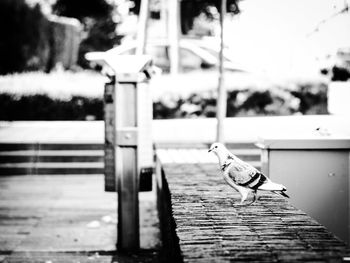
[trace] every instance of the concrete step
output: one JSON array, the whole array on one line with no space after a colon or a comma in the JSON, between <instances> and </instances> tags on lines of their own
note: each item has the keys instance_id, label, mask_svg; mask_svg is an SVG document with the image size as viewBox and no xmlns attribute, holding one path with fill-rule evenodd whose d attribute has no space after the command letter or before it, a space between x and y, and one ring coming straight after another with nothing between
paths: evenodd
<instances>
[{"instance_id":1,"label":"concrete step","mask_svg":"<svg viewBox=\"0 0 350 263\"><path fill-rule=\"evenodd\" d=\"M23 175L46 174L104 174L104 148L103 144L97 144L73 143L69 144L65 143L46 143L42 144L34 143L0 143L0 175ZM209 146L205 144L197 145L178 144L174 145L167 144L163 144L160 150L163 151L163 158L167 159L171 162L190 162L209 163L218 161L212 155L208 154L207 150ZM250 163L255 167L260 168L260 151L253 143L231 143L227 145L230 150L241 159Z\"/></svg>"},{"instance_id":2,"label":"concrete step","mask_svg":"<svg viewBox=\"0 0 350 263\"><path fill-rule=\"evenodd\" d=\"M0 175L27 175L50 174L104 174L104 146L101 144L70 143L46 143L42 144L34 143L0 143Z\"/></svg>"},{"instance_id":3,"label":"concrete step","mask_svg":"<svg viewBox=\"0 0 350 263\"><path fill-rule=\"evenodd\" d=\"M105 149L103 144L91 143L73 143L75 142L69 143L6 143L2 142L1 144L0 142L0 152L3 151L10 151L31 150L75 150L73 151L80 150L101 150Z\"/></svg>"},{"instance_id":4,"label":"concrete step","mask_svg":"<svg viewBox=\"0 0 350 263\"><path fill-rule=\"evenodd\" d=\"M1 151L0 149L0 156L20 156L37 155L39 154L43 156L69 156L67 155L76 156L84 155L87 156L103 156L105 151L101 150L94 150L86 149L85 151L81 150L29 150L21 150L5 151Z\"/></svg>"},{"instance_id":5,"label":"concrete step","mask_svg":"<svg viewBox=\"0 0 350 263\"><path fill-rule=\"evenodd\" d=\"M29 150L27 151L0 151L0 163L14 163L37 162L103 162L104 151L100 150L82 151L83 150L77 151L70 151L60 150L56 151L52 150L48 151L37 151Z\"/></svg>"},{"instance_id":6,"label":"concrete step","mask_svg":"<svg viewBox=\"0 0 350 263\"><path fill-rule=\"evenodd\" d=\"M65 162L43 163L33 163L27 162L29 163L0 163L0 175L36 175L43 174L47 175L52 174L104 174L104 162L81 162L69 163Z\"/></svg>"}]
</instances>

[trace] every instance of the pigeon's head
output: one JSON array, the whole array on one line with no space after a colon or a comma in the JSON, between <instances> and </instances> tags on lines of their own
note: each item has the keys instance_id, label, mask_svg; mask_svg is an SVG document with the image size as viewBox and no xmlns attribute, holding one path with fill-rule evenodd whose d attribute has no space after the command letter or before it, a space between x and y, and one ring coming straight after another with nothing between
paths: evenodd
<instances>
[{"instance_id":1,"label":"pigeon's head","mask_svg":"<svg viewBox=\"0 0 350 263\"><path fill-rule=\"evenodd\" d=\"M208 151L209 152L217 153L226 149L226 147L221 143L215 142L217 143L213 143Z\"/></svg>"}]
</instances>

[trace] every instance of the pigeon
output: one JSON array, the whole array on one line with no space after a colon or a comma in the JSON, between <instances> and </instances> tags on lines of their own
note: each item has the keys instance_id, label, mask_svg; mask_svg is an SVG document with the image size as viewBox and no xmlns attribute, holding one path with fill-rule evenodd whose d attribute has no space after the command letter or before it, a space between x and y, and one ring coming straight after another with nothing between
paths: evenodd
<instances>
[{"instance_id":1,"label":"pigeon","mask_svg":"<svg viewBox=\"0 0 350 263\"><path fill-rule=\"evenodd\" d=\"M229 185L240 193L241 197L241 203L242 205L247 198L249 193L252 192L253 194L253 201L249 205L254 203L257 198L257 190L271 191L272 192L283 196L289 198L289 197L286 193L286 187L280 184L273 182L263 174L251 165L243 161L230 152L222 143L213 143L210 148L208 152L214 152L218 158L221 171L225 180Z\"/></svg>"}]
</instances>

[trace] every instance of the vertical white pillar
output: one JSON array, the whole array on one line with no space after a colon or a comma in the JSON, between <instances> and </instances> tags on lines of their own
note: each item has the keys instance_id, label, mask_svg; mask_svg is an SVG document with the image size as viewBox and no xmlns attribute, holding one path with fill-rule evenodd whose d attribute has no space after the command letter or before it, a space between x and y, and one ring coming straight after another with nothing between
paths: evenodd
<instances>
[{"instance_id":1,"label":"vertical white pillar","mask_svg":"<svg viewBox=\"0 0 350 263\"><path fill-rule=\"evenodd\" d=\"M170 64L170 73L174 75L178 73L179 71L179 32L180 34L179 23L180 23L179 16L180 9L179 8L179 1L177 0L168 0L168 37L170 50L169 54Z\"/></svg>"},{"instance_id":2,"label":"vertical white pillar","mask_svg":"<svg viewBox=\"0 0 350 263\"><path fill-rule=\"evenodd\" d=\"M226 117L227 107L227 97L226 90L224 84L224 60L223 54L224 48L224 20L226 12L226 0L221 0L220 24L221 26L220 37L221 41L220 52L219 78L218 85L217 112L217 135L216 140L219 142L224 143L225 139L224 138L224 121Z\"/></svg>"},{"instance_id":3,"label":"vertical white pillar","mask_svg":"<svg viewBox=\"0 0 350 263\"><path fill-rule=\"evenodd\" d=\"M145 54L146 43L147 39L147 32L149 13L149 0L142 0L141 3L140 11L138 19L137 32L137 40L136 55L140 55Z\"/></svg>"}]
</instances>

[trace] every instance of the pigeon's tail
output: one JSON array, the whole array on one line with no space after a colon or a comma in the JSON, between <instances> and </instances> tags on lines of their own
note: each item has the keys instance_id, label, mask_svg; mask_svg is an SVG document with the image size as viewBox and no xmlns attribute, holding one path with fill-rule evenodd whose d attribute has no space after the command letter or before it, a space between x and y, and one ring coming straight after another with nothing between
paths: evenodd
<instances>
[{"instance_id":1,"label":"pigeon's tail","mask_svg":"<svg viewBox=\"0 0 350 263\"><path fill-rule=\"evenodd\" d=\"M285 192L286 192L286 187L280 184L275 183L271 181L269 181L259 187L258 189L260 190L264 190L271 191L277 194L279 194L285 197L290 198Z\"/></svg>"},{"instance_id":2,"label":"pigeon's tail","mask_svg":"<svg viewBox=\"0 0 350 263\"><path fill-rule=\"evenodd\" d=\"M286 189L283 185L275 183L270 180L266 181L265 183L258 187L258 190L275 191L279 192L280 191L285 191Z\"/></svg>"},{"instance_id":3,"label":"pigeon's tail","mask_svg":"<svg viewBox=\"0 0 350 263\"><path fill-rule=\"evenodd\" d=\"M274 191L274 192L279 194L285 197L290 198L286 193L285 194L286 189L284 189L280 191L275 192L277 191Z\"/></svg>"}]
</instances>

